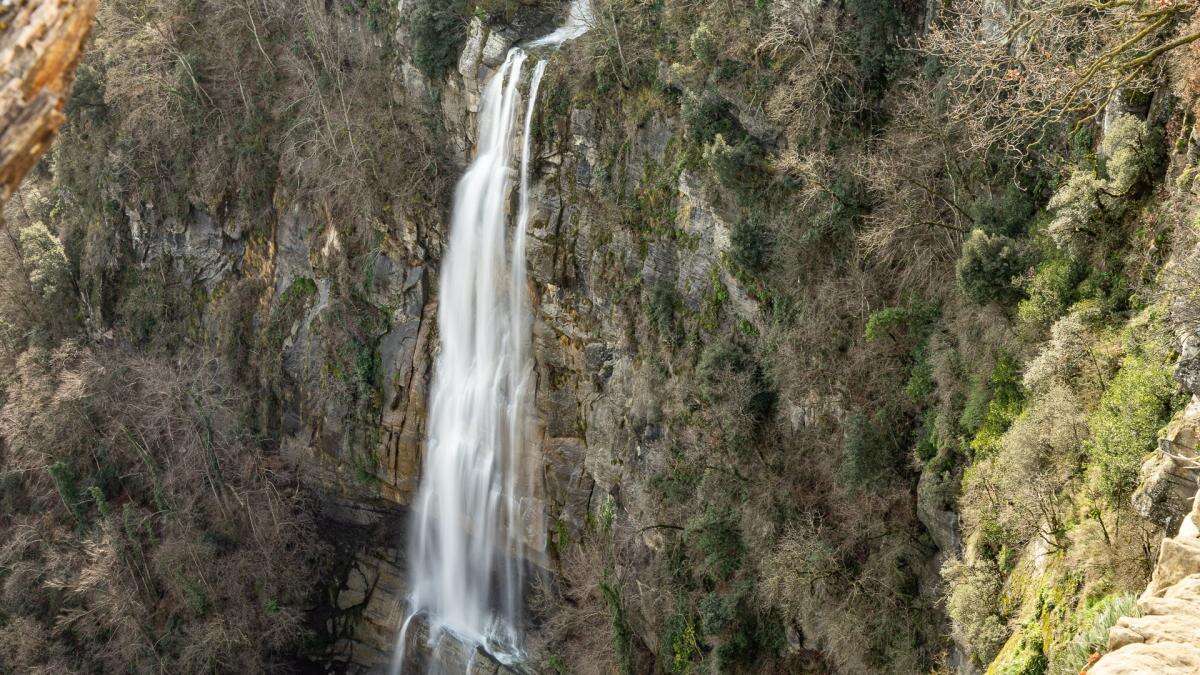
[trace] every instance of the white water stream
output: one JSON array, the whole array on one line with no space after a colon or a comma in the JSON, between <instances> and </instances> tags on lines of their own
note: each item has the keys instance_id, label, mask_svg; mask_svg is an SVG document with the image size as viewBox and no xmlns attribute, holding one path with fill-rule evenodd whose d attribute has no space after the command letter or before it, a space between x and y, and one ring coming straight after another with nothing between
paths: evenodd
<instances>
[{"instance_id":1,"label":"white water stream","mask_svg":"<svg viewBox=\"0 0 1200 675\"><path fill-rule=\"evenodd\" d=\"M428 624L433 668L438 668L437 649L445 635L469 649L482 647L503 661L521 659L525 537L544 527L531 504L532 476L528 470L533 372L530 351L531 316L527 294L525 246L529 216L530 131L546 60L538 61L530 79L521 134L518 208L509 250L508 226L516 113L527 52L515 46L483 90L478 117L477 154L456 189L448 246L441 273L438 325L441 342L430 399L425 459L420 486L414 502L409 547L411 594L390 671L397 675L405 665L405 645L409 626L418 615ZM567 23L549 35L529 43L528 48L556 47L585 33L592 17L589 0L574 0Z\"/></svg>"}]
</instances>

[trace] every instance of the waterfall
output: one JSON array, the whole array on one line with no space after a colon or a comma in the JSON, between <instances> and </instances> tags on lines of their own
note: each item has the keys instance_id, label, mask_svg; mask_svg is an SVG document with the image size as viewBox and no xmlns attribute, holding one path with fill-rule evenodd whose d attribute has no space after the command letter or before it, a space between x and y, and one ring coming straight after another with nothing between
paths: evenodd
<instances>
[{"instance_id":1,"label":"waterfall","mask_svg":"<svg viewBox=\"0 0 1200 675\"><path fill-rule=\"evenodd\" d=\"M520 659L526 535L544 528L530 503L533 480L528 468L533 377L525 249L530 210L529 183L532 120L546 61L539 61L531 74L521 134L517 214L509 253L506 246L516 113L527 52L515 46L483 90L478 116L477 155L456 188L448 243L441 273L438 321L441 343L430 397L425 459L420 485L414 503L409 545L410 596L408 612L400 631L391 671L398 674L404 664L406 635L415 617L423 616L435 652L446 635L468 648L483 647L502 660ZM528 48L555 47L586 32L591 15L588 0L575 0L566 24Z\"/></svg>"}]
</instances>

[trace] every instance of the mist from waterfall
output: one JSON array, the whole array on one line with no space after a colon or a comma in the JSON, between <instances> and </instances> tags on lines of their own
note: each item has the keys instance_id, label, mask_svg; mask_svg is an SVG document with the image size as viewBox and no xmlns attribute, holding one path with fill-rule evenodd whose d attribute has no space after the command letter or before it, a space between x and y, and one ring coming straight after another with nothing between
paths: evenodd
<instances>
[{"instance_id":1,"label":"mist from waterfall","mask_svg":"<svg viewBox=\"0 0 1200 675\"><path fill-rule=\"evenodd\" d=\"M546 60L539 61L531 74L522 126L515 125L526 52L515 46L483 90L478 115L477 154L455 191L449 240L441 272L438 320L441 341L430 398L425 459L420 486L414 502L409 547L411 594L392 663L392 674L404 667L406 634L418 615L427 623L434 653L445 635L470 648L481 646L501 660L517 660L521 655L525 540L543 530L540 511L531 505L533 481L529 451L533 373L530 349L531 315L528 296L525 248L530 209L529 184L532 121ZM587 0L575 0L566 24L528 47L555 47L584 33L592 15ZM511 241L506 235L510 219L511 163L518 130L521 135L517 211Z\"/></svg>"}]
</instances>

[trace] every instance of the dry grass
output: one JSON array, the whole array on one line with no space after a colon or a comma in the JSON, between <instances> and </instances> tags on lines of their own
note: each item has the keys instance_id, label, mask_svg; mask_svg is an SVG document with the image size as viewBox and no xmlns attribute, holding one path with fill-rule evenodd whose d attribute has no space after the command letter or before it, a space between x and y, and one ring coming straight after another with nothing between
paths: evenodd
<instances>
[{"instance_id":1,"label":"dry grass","mask_svg":"<svg viewBox=\"0 0 1200 675\"><path fill-rule=\"evenodd\" d=\"M606 606L600 588L606 563L599 548L594 545L575 544L561 554L558 569L560 578L552 582L545 577L538 578L530 608L534 615L543 619L536 636L541 644L535 646L543 650L552 645L551 652L570 656L568 662L579 666L578 672L582 675L600 675L619 671L612 639L612 613Z\"/></svg>"},{"instance_id":2,"label":"dry grass","mask_svg":"<svg viewBox=\"0 0 1200 675\"><path fill-rule=\"evenodd\" d=\"M20 359L16 385L0 416L0 433L8 444L3 467L25 499L19 510L6 515L5 530L13 534L0 553L0 564L6 571L2 610L27 628L8 632L12 667L29 668L49 663L56 651L26 646L20 640L69 640L76 645L73 663L117 671L136 664L195 671L287 667L280 654L295 654L306 633L304 614L323 555L302 492L279 475L242 429L244 402L214 361L176 363L101 347L84 348L68 343L53 352L32 350Z\"/></svg>"}]
</instances>

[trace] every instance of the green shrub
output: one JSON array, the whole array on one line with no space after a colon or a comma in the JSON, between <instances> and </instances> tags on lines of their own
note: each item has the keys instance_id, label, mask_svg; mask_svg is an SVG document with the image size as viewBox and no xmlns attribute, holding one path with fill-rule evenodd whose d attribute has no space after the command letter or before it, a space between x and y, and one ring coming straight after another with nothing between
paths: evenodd
<instances>
[{"instance_id":1,"label":"green shrub","mask_svg":"<svg viewBox=\"0 0 1200 675\"><path fill-rule=\"evenodd\" d=\"M1093 157L1099 128L1094 124L1082 124L1076 126L1069 134L1069 155L1072 160L1083 161Z\"/></svg>"},{"instance_id":2,"label":"green shrub","mask_svg":"<svg viewBox=\"0 0 1200 675\"><path fill-rule=\"evenodd\" d=\"M661 495L664 500L673 504L684 504L693 496L702 476L702 471L681 461L664 472L653 476L650 480L650 486Z\"/></svg>"},{"instance_id":3,"label":"green shrub","mask_svg":"<svg viewBox=\"0 0 1200 675\"><path fill-rule=\"evenodd\" d=\"M679 296L674 286L669 279L661 278L652 286L646 312L651 324L661 337L671 344L677 344L681 336L676 323L676 317L680 304Z\"/></svg>"},{"instance_id":4,"label":"green shrub","mask_svg":"<svg viewBox=\"0 0 1200 675\"><path fill-rule=\"evenodd\" d=\"M1051 198L1048 207L1055 215L1048 227L1048 234L1060 248L1078 254L1084 253L1092 242L1104 234L1106 223L1116 222L1126 207L1128 198L1137 188L1156 161L1156 154L1149 130L1145 122L1131 115L1121 115L1113 123L1101 144L1100 153L1094 163L1077 166L1068 179Z\"/></svg>"},{"instance_id":5,"label":"green shrub","mask_svg":"<svg viewBox=\"0 0 1200 675\"><path fill-rule=\"evenodd\" d=\"M868 318L865 326L864 335L871 342L887 337L895 341L923 342L930 328L939 315L938 306L917 299L903 306L883 308L872 313Z\"/></svg>"},{"instance_id":6,"label":"green shrub","mask_svg":"<svg viewBox=\"0 0 1200 675\"><path fill-rule=\"evenodd\" d=\"M973 429L974 435L970 445L975 454L986 454L995 450L1001 438L1024 408L1026 398L1019 365L1010 355L1003 354L998 358L988 381L987 390L989 397L978 426ZM964 421L970 424L974 420L965 418L968 411L964 410ZM976 413L977 408L972 408L972 418ZM971 404L978 405L979 399L975 399Z\"/></svg>"},{"instance_id":7,"label":"green shrub","mask_svg":"<svg viewBox=\"0 0 1200 675\"><path fill-rule=\"evenodd\" d=\"M91 486L89 489L89 494L92 498L93 503L96 505L97 510L101 517L107 517L110 512L108 503L104 491L98 486Z\"/></svg>"},{"instance_id":8,"label":"green shrub","mask_svg":"<svg viewBox=\"0 0 1200 675\"><path fill-rule=\"evenodd\" d=\"M1089 274L1078 287L1078 292L1080 300L1094 300L1104 315L1115 316L1126 313L1129 309L1133 294L1129 278L1118 269L1104 269L1092 268Z\"/></svg>"},{"instance_id":9,"label":"green shrub","mask_svg":"<svg viewBox=\"0 0 1200 675\"><path fill-rule=\"evenodd\" d=\"M1102 140L1100 148L1104 171L1108 179L1106 192L1123 196L1132 190L1154 165L1155 155L1148 126L1144 121L1132 115L1122 113L1112 122Z\"/></svg>"},{"instance_id":10,"label":"green shrub","mask_svg":"<svg viewBox=\"0 0 1200 675\"><path fill-rule=\"evenodd\" d=\"M996 675L1041 675L1045 673L1048 662L1044 651L1042 633L1042 622L1034 620L1027 623L1022 629L1016 645L1016 649L1006 648L989 668L989 673Z\"/></svg>"},{"instance_id":11,"label":"green shrub","mask_svg":"<svg viewBox=\"0 0 1200 675\"><path fill-rule=\"evenodd\" d=\"M1057 384L1077 391L1102 387L1104 374L1100 370L1096 352L1098 339L1095 329L1101 314L1093 302L1087 301L1079 304L1068 314L1055 322L1049 332L1049 339L1043 342L1036 355L1026 363L1023 381L1029 390L1046 390Z\"/></svg>"},{"instance_id":12,"label":"green shrub","mask_svg":"<svg viewBox=\"0 0 1200 675\"><path fill-rule=\"evenodd\" d=\"M1067 310L1078 298L1077 287L1084 277L1085 268L1074 259L1066 257L1055 257L1044 261L1039 265L1035 273L1025 286L1026 298L1019 303L1017 309L1018 322L1028 335L1038 335L1047 329L1059 318L1065 314Z\"/></svg>"},{"instance_id":13,"label":"green shrub","mask_svg":"<svg viewBox=\"0 0 1200 675\"><path fill-rule=\"evenodd\" d=\"M976 537L978 555L1002 559L1005 550L1020 551L1031 538L1039 535L1057 544L1067 545L1065 535L1071 515L1063 496L1064 487L1079 471L1081 460L1079 430L1086 427L1086 418L1080 403L1064 388L1056 388L1042 393L1022 412L1013 419L1001 436L985 440L982 432L973 443L974 461L964 472L959 503L965 530Z\"/></svg>"},{"instance_id":14,"label":"green shrub","mask_svg":"<svg viewBox=\"0 0 1200 675\"><path fill-rule=\"evenodd\" d=\"M747 672L745 668L777 653L784 642L783 632L778 616L772 611L762 612L756 611L753 601L757 593L754 583L748 579L734 583L732 587L709 592L699 601L699 614L704 633L718 643L717 652L718 672Z\"/></svg>"},{"instance_id":15,"label":"green shrub","mask_svg":"<svg viewBox=\"0 0 1200 675\"><path fill-rule=\"evenodd\" d=\"M462 0L426 0L413 11L411 22L413 63L425 74L436 82L442 80L455 65L467 35L467 3Z\"/></svg>"},{"instance_id":16,"label":"green shrub","mask_svg":"<svg viewBox=\"0 0 1200 675\"><path fill-rule=\"evenodd\" d=\"M887 474L896 470L907 446L904 434L898 432L900 426L897 421L901 417L896 410L880 410L871 416L859 412L852 416L846 426L840 475L841 480L851 485L864 486L881 479Z\"/></svg>"},{"instance_id":17,"label":"green shrub","mask_svg":"<svg viewBox=\"0 0 1200 675\"><path fill-rule=\"evenodd\" d=\"M999 604L1002 587L1001 577L994 563L985 560L961 561L952 558L942 568L942 575L948 585L946 610L953 623L953 630L958 641L965 646L973 660L979 664L987 664L998 652L1009 636L1005 618L1001 613Z\"/></svg>"},{"instance_id":18,"label":"green shrub","mask_svg":"<svg viewBox=\"0 0 1200 675\"><path fill-rule=\"evenodd\" d=\"M933 395L936 386L933 377L933 370L932 365L927 358L923 349L917 349L915 361L911 369L910 374L905 386L905 393L908 398L915 403L921 404Z\"/></svg>"},{"instance_id":19,"label":"green shrub","mask_svg":"<svg viewBox=\"0 0 1200 675\"><path fill-rule=\"evenodd\" d=\"M1114 503L1123 502L1136 488L1141 463L1149 452L1154 451L1158 432L1170 418L1178 396L1178 388L1172 376L1172 363L1165 350L1151 348L1126 355L1118 372L1105 390L1096 409L1088 419L1093 436L1085 446L1091 462L1097 468L1101 489Z\"/></svg>"},{"instance_id":20,"label":"green shrub","mask_svg":"<svg viewBox=\"0 0 1200 675\"><path fill-rule=\"evenodd\" d=\"M757 217L748 217L740 220L736 223L731 234L731 256L734 262L749 272L756 273L766 270L769 264L774 242L771 230Z\"/></svg>"},{"instance_id":21,"label":"green shrub","mask_svg":"<svg viewBox=\"0 0 1200 675\"><path fill-rule=\"evenodd\" d=\"M76 76L64 112L68 118L74 119L80 116L86 116L91 123L100 123L108 112L108 108L104 101L105 89L105 80L103 70L96 64L82 63L76 71Z\"/></svg>"},{"instance_id":22,"label":"green shrub","mask_svg":"<svg viewBox=\"0 0 1200 675\"><path fill-rule=\"evenodd\" d=\"M355 7L356 13L360 13L364 16L368 28L374 32L379 33L387 32L394 29L395 18L393 12L397 4L384 0L359 0L360 7Z\"/></svg>"},{"instance_id":23,"label":"green shrub","mask_svg":"<svg viewBox=\"0 0 1200 675\"><path fill-rule=\"evenodd\" d=\"M710 505L704 512L692 518L687 524L686 533L690 546L696 550L699 570L715 582L726 581L741 568L745 548L734 512Z\"/></svg>"},{"instance_id":24,"label":"green shrub","mask_svg":"<svg viewBox=\"0 0 1200 675\"><path fill-rule=\"evenodd\" d=\"M989 373L973 373L970 377L965 399L957 421L957 429L970 437L974 435L982 425L987 413L987 409L991 399L991 392L989 384Z\"/></svg>"},{"instance_id":25,"label":"green shrub","mask_svg":"<svg viewBox=\"0 0 1200 675\"><path fill-rule=\"evenodd\" d=\"M992 303L1007 304L1019 298L1021 291L1017 281L1024 273L1028 264L1028 256L1021 244L1004 235L990 235L976 228L965 243L956 268L956 274L959 290L970 300L980 305Z\"/></svg>"},{"instance_id":26,"label":"green shrub","mask_svg":"<svg viewBox=\"0 0 1200 675\"><path fill-rule=\"evenodd\" d=\"M696 632L694 621L686 613L680 612L671 617L667 622L663 643L668 646L662 653L663 671L670 673L691 673L693 661L701 655L701 651Z\"/></svg>"},{"instance_id":27,"label":"green shrub","mask_svg":"<svg viewBox=\"0 0 1200 675\"><path fill-rule=\"evenodd\" d=\"M746 134L734 142L727 142L725 135L718 133L704 150L704 156L711 166L722 184L735 191L744 192L751 190L762 183L764 176L763 152L759 143Z\"/></svg>"},{"instance_id":28,"label":"green shrub","mask_svg":"<svg viewBox=\"0 0 1200 675\"><path fill-rule=\"evenodd\" d=\"M702 22L693 33L689 41L692 52L696 59L703 64L710 67L716 63L720 50L719 38L707 24Z\"/></svg>"},{"instance_id":29,"label":"green shrub","mask_svg":"<svg viewBox=\"0 0 1200 675\"><path fill-rule=\"evenodd\" d=\"M612 616L611 622L613 647L617 655L622 675L632 675L635 671L634 667L633 642L633 632L628 622L618 589L608 578L600 582L601 593L607 604Z\"/></svg>"},{"instance_id":30,"label":"green shrub","mask_svg":"<svg viewBox=\"0 0 1200 675\"><path fill-rule=\"evenodd\" d=\"M567 675L571 672L563 658L557 654L553 654L548 657L546 666L557 675Z\"/></svg>"},{"instance_id":31,"label":"green shrub","mask_svg":"<svg viewBox=\"0 0 1200 675\"><path fill-rule=\"evenodd\" d=\"M486 19L494 25L504 23L515 24L522 21L530 21L534 22L550 20L554 13L562 9L562 3L557 0L474 0L475 14Z\"/></svg>"},{"instance_id":32,"label":"green shrub","mask_svg":"<svg viewBox=\"0 0 1200 675\"><path fill-rule=\"evenodd\" d=\"M914 450L914 455L919 462L927 464L937 456L939 451L939 438L936 425L936 409L931 409L925 414L918 440ZM935 467L935 476L938 472Z\"/></svg>"},{"instance_id":33,"label":"green shrub","mask_svg":"<svg viewBox=\"0 0 1200 675\"><path fill-rule=\"evenodd\" d=\"M719 135L731 138L737 135L740 130L733 116L732 107L722 96L712 91L706 91L699 96L689 91L685 96L681 106L681 114L691 139L699 144L706 145L710 143Z\"/></svg>"},{"instance_id":34,"label":"green shrub","mask_svg":"<svg viewBox=\"0 0 1200 675\"><path fill-rule=\"evenodd\" d=\"M908 325L910 317L909 309L902 307L888 307L872 313L868 318L865 328L865 336L868 341L875 341L887 336L897 339L897 330Z\"/></svg>"},{"instance_id":35,"label":"green shrub","mask_svg":"<svg viewBox=\"0 0 1200 675\"><path fill-rule=\"evenodd\" d=\"M745 347L737 343L722 339L709 344L701 353L696 370L699 392L706 402L714 406L726 406L728 411L747 418L756 423L765 422L775 404L776 394L767 383L762 367Z\"/></svg>"},{"instance_id":36,"label":"green shrub","mask_svg":"<svg viewBox=\"0 0 1200 675\"><path fill-rule=\"evenodd\" d=\"M0 348L14 356L30 344L49 345L66 336L78 325L78 296L75 292L67 250L53 232L40 221L25 224L9 222L10 235L0 241L0 282L6 291L0 301Z\"/></svg>"},{"instance_id":37,"label":"green shrub","mask_svg":"<svg viewBox=\"0 0 1200 675\"><path fill-rule=\"evenodd\" d=\"M724 385L729 375L750 370L754 365L747 350L738 343L726 340L715 340L706 346L701 353L696 372L700 393L707 402L711 403L723 400L726 392Z\"/></svg>"},{"instance_id":38,"label":"green shrub","mask_svg":"<svg viewBox=\"0 0 1200 675\"><path fill-rule=\"evenodd\" d=\"M1110 628L1114 626L1121 616L1139 616L1139 612L1135 595L1123 593L1105 597L1087 611L1081 627L1062 650L1053 654L1050 660L1048 674L1053 675L1076 675L1082 672L1090 663L1093 656L1104 653L1107 649Z\"/></svg>"},{"instance_id":39,"label":"green shrub","mask_svg":"<svg viewBox=\"0 0 1200 675\"><path fill-rule=\"evenodd\" d=\"M1082 253L1087 244L1101 229L1100 222L1105 214L1104 205L1100 198L1101 192L1106 186L1105 182L1090 169L1077 169L1055 193L1047 206L1055 215L1048 226L1047 233L1058 247L1073 254Z\"/></svg>"},{"instance_id":40,"label":"green shrub","mask_svg":"<svg viewBox=\"0 0 1200 675\"><path fill-rule=\"evenodd\" d=\"M722 633L731 625L736 615L738 597L713 591L704 596L699 603L699 613L703 630L706 634L715 635Z\"/></svg>"},{"instance_id":41,"label":"green shrub","mask_svg":"<svg viewBox=\"0 0 1200 675\"><path fill-rule=\"evenodd\" d=\"M852 0L845 6L853 16L857 29L854 53L857 60L859 83L865 93L873 97L882 96L903 59L898 36L904 29L903 15L896 4L890 0Z\"/></svg>"},{"instance_id":42,"label":"green shrub","mask_svg":"<svg viewBox=\"0 0 1200 675\"><path fill-rule=\"evenodd\" d=\"M976 199L971 206L970 211L973 219L986 233L1015 237L1022 233L1026 226L1033 218L1037 210L1036 194L1031 190L1023 190L1018 185L1010 183L998 194L987 194Z\"/></svg>"},{"instance_id":43,"label":"green shrub","mask_svg":"<svg viewBox=\"0 0 1200 675\"><path fill-rule=\"evenodd\" d=\"M83 519L83 513L81 503L81 497L77 476L73 468L62 461L57 461L48 468L48 472L52 478L62 503L69 513L73 515L76 520L82 523Z\"/></svg>"},{"instance_id":44,"label":"green shrub","mask_svg":"<svg viewBox=\"0 0 1200 675\"><path fill-rule=\"evenodd\" d=\"M28 271L29 282L43 300L52 301L70 292L70 275L69 264L63 245L43 223L39 221L21 228L17 234L23 262Z\"/></svg>"},{"instance_id":45,"label":"green shrub","mask_svg":"<svg viewBox=\"0 0 1200 675\"><path fill-rule=\"evenodd\" d=\"M161 258L147 268L132 266L123 272L116 310L117 322L126 331L129 337L141 345L171 348L184 342L198 323L206 296L201 287L173 281L171 275L172 262L166 258Z\"/></svg>"},{"instance_id":46,"label":"green shrub","mask_svg":"<svg viewBox=\"0 0 1200 675\"><path fill-rule=\"evenodd\" d=\"M778 653L784 642L783 630L779 623L771 615L763 616L752 612L745 604L741 602L736 622L716 651L717 659L717 672L745 672L749 666L761 659L770 657Z\"/></svg>"}]
</instances>

